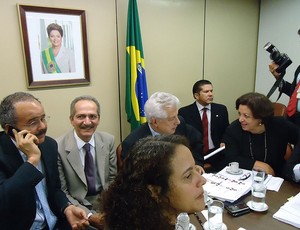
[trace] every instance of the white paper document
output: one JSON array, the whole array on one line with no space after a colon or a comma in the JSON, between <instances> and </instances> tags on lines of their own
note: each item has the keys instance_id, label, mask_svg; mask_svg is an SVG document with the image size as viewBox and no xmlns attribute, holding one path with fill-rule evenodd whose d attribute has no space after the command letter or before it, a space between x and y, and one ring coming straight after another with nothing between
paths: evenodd
<instances>
[{"instance_id":1,"label":"white paper document","mask_svg":"<svg viewBox=\"0 0 300 230\"><path fill-rule=\"evenodd\" d=\"M300 228L300 193L299 193L289 201L282 206L272 217L281 221L289 224L294 226L298 228Z\"/></svg>"},{"instance_id":2,"label":"white paper document","mask_svg":"<svg viewBox=\"0 0 300 230\"><path fill-rule=\"evenodd\" d=\"M219 148L209 154L205 156L204 155L204 160L208 159L209 158L218 153L224 149L225 149L225 146L223 146Z\"/></svg>"},{"instance_id":3,"label":"white paper document","mask_svg":"<svg viewBox=\"0 0 300 230\"><path fill-rule=\"evenodd\" d=\"M239 175L235 175L229 174L226 171L226 167L218 173L216 174L208 173L210 174L203 174L207 181L205 185L203 186L205 191L207 191L208 195L215 198L225 201L233 202L250 191L251 189L251 180L239 180L243 174ZM251 171L246 171L243 173L247 173Z\"/></svg>"},{"instance_id":4,"label":"white paper document","mask_svg":"<svg viewBox=\"0 0 300 230\"><path fill-rule=\"evenodd\" d=\"M272 177L271 175L267 175L271 177L270 178L267 182L265 181L265 185L266 184L268 190L270 190L278 192L284 180L285 179L283 179L279 177ZM267 180L269 178L265 179Z\"/></svg>"},{"instance_id":5,"label":"white paper document","mask_svg":"<svg viewBox=\"0 0 300 230\"><path fill-rule=\"evenodd\" d=\"M227 172L228 167L226 167L219 172L215 174L210 173L206 174L207 173L203 174L207 181L205 185L203 186L205 191L207 191L208 195L224 201L234 202L242 196L246 194L251 190L252 180L252 170L241 169L241 173L236 175ZM273 177L272 175L268 175L264 182L268 190L272 190L278 192L284 179L277 177ZM246 178L244 180L241 178Z\"/></svg>"}]
</instances>

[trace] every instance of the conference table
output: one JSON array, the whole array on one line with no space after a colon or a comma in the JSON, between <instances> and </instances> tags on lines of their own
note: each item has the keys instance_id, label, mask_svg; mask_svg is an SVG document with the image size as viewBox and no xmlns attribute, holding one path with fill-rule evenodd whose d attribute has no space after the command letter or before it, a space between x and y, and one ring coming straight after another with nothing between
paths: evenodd
<instances>
[{"instance_id":1,"label":"conference table","mask_svg":"<svg viewBox=\"0 0 300 230\"><path fill-rule=\"evenodd\" d=\"M266 202L269 207L267 211L263 212L258 212L252 211L249 213L242 216L236 217L232 217L224 208L223 221L226 225L228 230L236 230L241 227L247 230L282 230L280 229L289 230L294 230L298 228L273 218L273 214L277 212L282 205L287 201L287 199L298 194L300 191L300 185L286 181L284 181L280 188L278 192L268 190L266 194ZM200 221L194 216L196 215L190 215L191 222L195 225L197 229L201 229L200 220L203 223L207 221L200 211L198 214ZM244 196L245 203L251 199L251 192Z\"/></svg>"}]
</instances>

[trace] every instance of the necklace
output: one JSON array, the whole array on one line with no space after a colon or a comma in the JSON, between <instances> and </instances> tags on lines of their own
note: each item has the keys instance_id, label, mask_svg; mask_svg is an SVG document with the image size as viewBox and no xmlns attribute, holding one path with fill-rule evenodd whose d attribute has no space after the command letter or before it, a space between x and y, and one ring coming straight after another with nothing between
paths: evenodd
<instances>
[{"instance_id":1,"label":"necklace","mask_svg":"<svg viewBox=\"0 0 300 230\"><path fill-rule=\"evenodd\" d=\"M267 154L267 147L266 136L266 132L265 130L264 137L264 148L265 152L264 157L264 162L266 162ZM250 150L250 154L252 159L254 160L254 157L252 149L252 140L251 135L249 132L249 136Z\"/></svg>"}]
</instances>

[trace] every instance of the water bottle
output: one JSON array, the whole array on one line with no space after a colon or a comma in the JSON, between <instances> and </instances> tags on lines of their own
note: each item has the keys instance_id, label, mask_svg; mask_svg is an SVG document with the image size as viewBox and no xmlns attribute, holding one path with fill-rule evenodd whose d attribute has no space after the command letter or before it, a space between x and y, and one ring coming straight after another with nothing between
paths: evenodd
<instances>
[{"instance_id":1,"label":"water bottle","mask_svg":"<svg viewBox=\"0 0 300 230\"><path fill-rule=\"evenodd\" d=\"M187 230L189 229L189 225L190 219L187 213L180 213L177 217L176 225L175 229L178 230Z\"/></svg>"},{"instance_id":2,"label":"water bottle","mask_svg":"<svg viewBox=\"0 0 300 230\"><path fill-rule=\"evenodd\" d=\"M178 230L194 230L196 229L194 225L190 224L190 219L187 213L180 213L177 217L177 219L175 229Z\"/></svg>"}]
</instances>

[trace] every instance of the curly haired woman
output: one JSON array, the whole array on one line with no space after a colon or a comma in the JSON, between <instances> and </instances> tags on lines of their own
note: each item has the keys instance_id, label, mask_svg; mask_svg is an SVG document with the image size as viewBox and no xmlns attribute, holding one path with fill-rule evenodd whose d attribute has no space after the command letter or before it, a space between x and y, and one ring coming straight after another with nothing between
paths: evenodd
<instances>
[{"instance_id":1,"label":"curly haired woman","mask_svg":"<svg viewBox=\"0 0 300 230\"><path fill-rule=\"evenodd\" d=\"M206 181L199 171L199 166L196 166L191 152L188 147L187 141L184 137L176 135L168 135L166 136L148 137L140 140L133 148L126 159L122 168L115 181L102 196L102 204L106 226L110 229L170 229L175 230L176 217L179 213L184 212L191 213L203 210L205 206L202 187Z\"/></svg>"}]
</instances>

